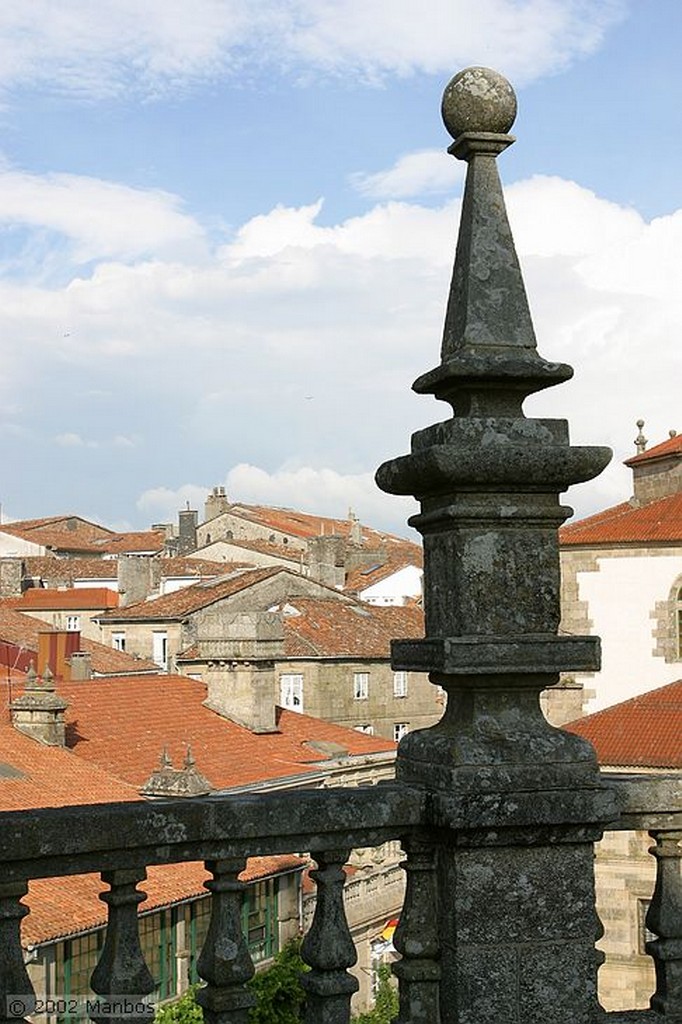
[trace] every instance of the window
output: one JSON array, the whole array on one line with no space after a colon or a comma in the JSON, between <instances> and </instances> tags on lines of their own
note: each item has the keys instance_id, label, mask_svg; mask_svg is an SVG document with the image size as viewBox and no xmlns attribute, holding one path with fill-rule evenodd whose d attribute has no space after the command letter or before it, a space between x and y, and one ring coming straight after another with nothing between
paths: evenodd
<instances>
[{"instance_id":1,"label":"window","mask_svg":"<svg viewBox=\"0 0 682 1024\"><path fill-rule=\"evenodd\" d=\"M266 880L250 884L245 892L242 907L242 929L247 941L249 952L255 963L271 958L278 951L277 894L275 879L271 878Z\"/></svg>"},{"instance_id":2,"label":"window","mask_svg":"<svg viewBox=\"0 0 682 1024\"><path fill-rule=\"evenodd\" d=\"M168 670L168 641L166 632L154 631L152 634L152 659L161 669Z\"/></svg>"},{"instance_id":3,"label":"window","mask_svg":"<svg viewBox=\"0 0 682 1024\"><path fill-rule=\"evenodd\" d=\"M80 631L80 615L74 615L66 615L66 631Z\"/></svg>"},{"instance_id":4,"label":"window","mask_svg":"<svg viewBox=\"0 0 682 1024\"><path fill-rule=\"evenodd\" d=\"M393 678L393 693L394 697L398 698L407 697L407 672L403 671L395 671Z\"/></svg>"},{"instance_id":5,"label":"window","mask_svg":"<svg viewBox=\"0 0 682 1024\"><path fill-rule=\"evenodd\" d=\"M677 657L682 660L682 587L680 587L677 594L676 611L677 635Z\"/></svg>"},{"instance_id":6,"label":"window","mask_svg":"<svg viewBox=\"0 0 682 1024\"><path fill-rule=\"evenodd\" d=\"M370 735L374 735L374 728L372 724L368 723L368 724L359 725L354 727L354 730Z\"/></svg>"},{"instance_id":7,"label":"window","mask_svg":"<svg viewBox=\"0 0 682 1024\"><path fill-rule=\"evenodd\" d=\"M139 929L141 949L148 967L157 984L156 993L159 999L164 1000L177 994L177 971L176 928L179 909L174 907L139 917Z\"/></svg>"},{"instance_id":8,"label":"window","mask_svg":"<svg viewBox=\"0 0 682 1024\"><path fill-rule=\"evenodd\" d=\"M369 677L369 673L363 673L354 673L354 699L359 700L368 699Z\"/></svg>"},{"instance_id":9,"label":"window","mask_svg":"<svg viewBox=\"0 0 682 1024\"><path fill-rule=\"evenodd\" d=\"M67 939L55 946L55 961L54 990L52 994L56 997L65 997L86 996L91 994L90 977L98 961L104 940L105 930L100 929L71 939ZM57 1019L64 1022L76 1019L69 1014L63 1014Z\"/></svg>"},{"instance_id":10,"label":"window","mask_svg":"<svg viewBox=\"0 0 682 1024\"><path fill-rule=\"evenodd\" d=\"M122 631L113 631L111 636L112 640L112 646L115 650L124 651L126 650L126 634Z\"/></svg>"},{"instance_id":11,"label":"window","mask_svg":"<svg viewBox=\"0 0 682 1024\"><path fill-rule=\"evenodd\" d=\"M394 735L394 741L398 742L408 733L409 729L409 723L403 722L394 723L394 727L393 731Z\"/></svg>"},{"instance_id":12,"label":"window","mask_svg":"<svg viewBox=\"0 0 682 1024\"><path fill-rule=\"evenodd\" d=\"M280 705L285 708L299 712L303 711L303 674L284 674L280 676Z\"/></svg>"}]
</instances>

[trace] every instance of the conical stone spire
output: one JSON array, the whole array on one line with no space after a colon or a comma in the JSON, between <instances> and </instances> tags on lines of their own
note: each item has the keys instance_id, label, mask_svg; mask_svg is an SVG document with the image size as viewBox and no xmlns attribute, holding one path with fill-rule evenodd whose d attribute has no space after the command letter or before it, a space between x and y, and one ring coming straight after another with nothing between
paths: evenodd
<instances>
[{"instance_id":1,"label":"conical stone spire","mask_svg":"<svg viewBox=\"0 0 682 1024\"><path fill-rule=\"evenodd\" d=\"M612 456L608 448L570 447L566 420L525 418L521 405L526 395L569 379L571 367L545 361L539 354L496 166L496 158L515 140L507 134L516 114L516 100L510 84L496 72L476 67L458 73L447 86L443 102L444 123L455 140L448 151L468 165L455 263L447 308L440 365L417 380L413 388L449 402L453 418L413 434L411 454L383 464L376 475L379 486L389 493L416 495L422 512L409 521L424 535L426 639L394 643L393 662L396 669L426 671L448 691L448 707L442 723L430 731L410 733L400 746L399 771L405 779L434 781L434 772L459 787L510 788L537 775L537 765L543 762L579 775L596 770L591 750L575 738L549 728L539 710L539 691L557 682L560 670L591 671L599 666L599 640L593 637L559 636L559 562L557 528L572 511L560 505L558 495L570 485L597 476ZM498 767L483 778L479 768L493 763Z\"/></svg>"}]
</instances>

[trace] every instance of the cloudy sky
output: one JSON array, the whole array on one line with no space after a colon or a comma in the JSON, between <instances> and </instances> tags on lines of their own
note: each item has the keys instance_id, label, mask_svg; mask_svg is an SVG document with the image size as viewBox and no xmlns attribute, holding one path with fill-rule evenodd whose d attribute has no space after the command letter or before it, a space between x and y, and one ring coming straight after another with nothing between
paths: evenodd
<instances>
[{"instance_id":1,"label":"cloudy sky","mask_svg":"<svg viewBox=\"0 0 682 1024\"><path fill-rule=\"evenodd\" d=\"M612 445L615 464L600 480L569 495L581 515L629 496L629 475L619 462L632 453L638 416L652 445L678 427L682 332L682 72L682 4L675 0L410 0L177 0L4 0L0 9L0 499L6 519L73 511L123 529L170 519L187 500L200 506L206 489L222 483L232 498L345 515L350 504L366 522L403 533L409 502L380 495L372 481L378 463L408 450L410 432L447 415L447 407L409 391L412 380L437 362L462 186L462 166L444 153L449 141L438 115L442 88L454 72L471 63L495 67L511 79L519 95L518 141L499 161L542 354L574 365L574 381L526 402L526 414L569 417L574 442Z\"/></svg>"}]
</instances>

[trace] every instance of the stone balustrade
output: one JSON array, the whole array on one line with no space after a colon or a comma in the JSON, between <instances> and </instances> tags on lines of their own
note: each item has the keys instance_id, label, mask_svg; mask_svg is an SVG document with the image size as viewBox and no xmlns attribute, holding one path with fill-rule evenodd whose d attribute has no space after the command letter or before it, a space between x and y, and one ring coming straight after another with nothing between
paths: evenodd
<instances>
[{"instance_id":1,"label":"stone balustrade","mask_svg":"<svg viewBox=\"0 0 682 1024\"><path fill-rule=\"evenodd\" d=\"M315 913L303 944L303 955L312 969L305 979L308 995L307 1024L348 1022L351 996L357 983L348 970L356 959L344 911L344 867L352 848L374 846L399 838L404 849L407 890L395 944L402 957L394 967L400 983L400 1024L439 1023L440 978L446 959L458 954L444 943L438 927L439 901L448 897L438 883L435 853L444 842L465 844L483 833L522 832L542 811L510 794L501 800L480 803L464 798L432 801L422 788L385 782L373 787L250 796L223 796L149 803L82 806L0 813L0 929L2 933L0 964L0 1005L3 1019L18 1024L8 1008L8 997L22 995L30 1008L32 993L19 939L19 922L28 911L22 902L30 879L100 871L109 912L106 938L91 986L100 996L152 993L156 984L145 963L139 943L137 910L147 866L202 859L213 877L205 885L212 895L211 921L198 967L205 984L198 996L207 1021L221 1024L247 1022L252 994L243 986L254 971L241 930L240 908L243 885L237 880L248 856L310 850L319 867L313 873L318 889ZM603 793L612 814L606 829L645 829L653 836L657 882L646 925L658 937L646 946L655 964L657 985L650 1011L627 1014L604 1014L595 1003L593 1020L682 1021L682 794L679 777L602 775ZM552 1017L547 1015L526 1017L526 1024L539 1024ZM530 917L543 915L543 905L526 909ZM489 909L494 928L495 907Z\"/></svg>"}]
</instances>

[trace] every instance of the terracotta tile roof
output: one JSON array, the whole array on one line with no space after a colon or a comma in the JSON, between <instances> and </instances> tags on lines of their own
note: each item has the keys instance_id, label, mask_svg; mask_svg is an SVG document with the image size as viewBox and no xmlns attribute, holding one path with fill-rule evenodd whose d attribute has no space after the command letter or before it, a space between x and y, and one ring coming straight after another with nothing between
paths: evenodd
<instances>
[{"instance_id":1,"label":"terracotta tile roof","mask_svg":"<svg viewBox=\"0 0 682 1024\"><path fill-rule=\"evenodd\" d=\"M682 769L682 679L562 726L567 730L585 737L595 746L600 764L613 767L666 768Z\"/></svg>"},{"instance_id":2,"label":"terracotta tile roof","mask_svg":"<svg viewBox=\"0 0 682 1024\"><path fill-rule=\"evenodd\" d=\"M93 552L99 551L95 542L114 536L114 532L77 516L61 516L42 519L16 521L0 526L1 531L45 547L57 550Z\"/></svg>"},{"instance_id":3,"label":"terracotta tile roof","mask_svg":"<svg viewBox=\"0 0 682 1024\"><path fill-rule=\"evenodd\" d=\"M121 533L96 541L96 548L106 554L118 554L144 552L156 553L163 550L166 539L166 531L139 531Z\"/></svg>"},{"instance_id":4,"label":"terracotta tile roof","mask_svg":"<svg viewBox=\"0 0 682 1024\"><path fill-rule=\"evenodd\" d=\"M676 434L676 435L657 445L650 449L636 455L624 462L627 467L638 466L644 463L671 456L672 455L682 455L682 435Z\"/></svg>"},{"instance_id":5,"label":"terracotta tile roof","mask_svg":"<svg viewBox=\"0 0 682 1024\"><path fill-rule=\"evenodd\" d=\"M80 650L91 654L92 670L100 675L108 675L125 673L130 675L140 672L158 672L158 666L145 659L136 659L122 651L118 651L81 636L80 643ZM38 633L53 628L50 624L42 620L15 610L0 603L0 639L23 647L37 653L38 647Z\"/></svg>"},{"instance_id":6,"label":"terracotta tile roof","mask_svg":"<svg viewBox=\"0 0 682 1024\"><path fill-rule=\"evenodd\" d=\"M24 944L38 944L102 926L106 923L106 906L99 898L99 894L107 889L97 873L53 879L34 880L29 885L29 894L26 900L32 911L22 922L22 939ZM147 879L137 887L148 896L138 907L142 913L208 894L203 884L209 876L202 862L188 862L164 866L152 866L147 869ZM239 876L242 881L254 881L294 870L304 870L308 860L294 854L281 856L249 858L245 870Z\"/></svg>"},{"instance_id":7,"label":"terracotta tile roof","mask_svg":"<svg viewBox=\"0 0 682 1024\"><path fill-rule=\"evenodd\" d=\"M175 557L158 559L156 563L160 577L191 576L212 578L226 573L226 566L238 567L248 567L248 563L228 563L201 557L183 556L173 556Z\"/></svg>"},{"instance_id":8,"label":"terracotta tile roof","mask_svg":"<svg viewBox=\"0 0 682 1024\"><path fill-rule=\"evenodd\" d=\"M24 592L20 598L7 599L1 603L19 610L45 610L80 609L85 610L113 608L118 607L119 597L117 592L105 587L88 587L86 588L52 589L44 588L32 588Z\"/></svg>"},{"instance_id":9,"label":"terracotta tile roof","mask_svg":"<svg viewBox=\"0 0 682 1024\"><path fill-rule=\"evenodd\" d=\"M76 579L115 579L117 575L117 561L98 558L58 558L54 556L24 556L22 560L24 564L26 576L47 579L54 585L72 585Z\"/></svg>"},{"instance_id":10,"label":"terracotta tile roof","mask_svg":"<svg viewBox=\"0 0 682 1024\"><path fill-rule=\"evenodd\" d=\"M2 530L20 531L24 533L35 531L40 531L47 528L58 532L71 534L77 532L87 535L92 538L103 537L107 535L114 536L114 531L76 515L67 514L33 519L15 520L8 524L2 524Z\"/></svg>"},{"instance_id":11,"label":"terracotta tile roof","mask_svg":"<svg viewBox=\"0 0 682 1024\"><path fill-rule=\"evenodd\" d=\"M255 734L205 707L206 688L202 683L183 676L151 676L121 677L60 684L58 693L70 703L66 715L68 744L78 756L136 786L142 785L157 766L161 747L166 746L174 763L181 764L187 744L191 745L198 768L217 789L236 787L315 771L323 757L308 745L310 741L327 740L339 745L353 755L395 751L394 743L282 709L278 709L278 733Z\"/></svg>"},{"instance_id":12,"label":"terracotta tile roof","mask_svg":"<svg viewBox=\"0 0 682 1024\"><path fill-rule=\"evenodd\" d=\"M274 557L281 558L299 565L301 550L292 550L286 546L270 542L265 540L229 539L219 537L204 546L207 547L217 544L223 544L242 549L246 552L255 551L271 555Z\"/></svg>"},{"instance_id":13,"label":"terracotta tile roof","mask_svg":"<svg viewBox=\"0 0 682 1024\"><path fill-rule=\"evenodd\" d=\"M228 513L275 530L305 539L332 534L348 537L352 524L351 519L338 519L306 513L291 509L235 503L228 508ZM393 551L402 548L420 550L420 546L402 537L377 531L363 524L361 528L364 545L370 548L384 544Z\"/></svg>"},{"instance_id":14,"label":"terracotta tile roof","mask_svg":"<svg viewBox=\"0 0 682 1024\"><path fill-rule=\"evenodd\" d=\"M394 638L418 638L424 636L424 620L422 610L414 606L373 606L358 602L344 603L334 600L295 597L287 599L287 606L296 609L300 614L285 614L283 618L285 656L290 657L343 657L385 659L390 658L390 641Z\"/></svg>"},{"instance_id":15,"label":"terracotta tile roof","mask_svg":"<svg viewBox=\"0 0 682 1024\"><path fill-rule=\"evenodd\" d=\"M248 568L222 563L221 568L221 575L156 598L127 606L110 615L101 617L101 621L111 623L131 619L169 619L180 618L234 594L278 573L288 571L277 567Z\"/></svg>"},{"instance_id":16,"label":"terracotta tile roof","mask_svg":"<svg viewBox=\"0 0 682 1024\"><path fill-rule=\"evenodd\" d=\"M682 542L682 492L639 506L625 502L579 521L563 526L559 532L561 546L565 547L578 545L663 543Z\"/></svg>"}]
</instances>

